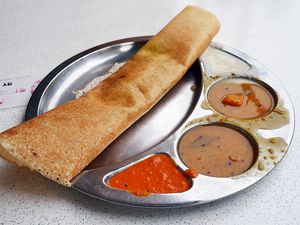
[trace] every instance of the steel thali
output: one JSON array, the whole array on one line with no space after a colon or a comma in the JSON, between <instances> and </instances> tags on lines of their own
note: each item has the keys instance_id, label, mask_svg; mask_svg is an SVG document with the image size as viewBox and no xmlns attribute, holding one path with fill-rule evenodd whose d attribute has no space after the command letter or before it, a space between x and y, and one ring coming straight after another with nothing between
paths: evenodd
<instances>
[{"instance_id":1,"label":"steel thali","mask_svg":"<svg viewBox=\"0 0 300 225\"><path fill-rule=\"evenodd\" d=\"M127 205L146 207L176 207L200 204L217 200L225 197L247 188L265 176L278 164L285 154L292 139L294 128L294 112L290 98L280 83L263 65L244 53L218 43L212 43L200 59L195 62L186 74L159 103L118 138L73 180L73 188L99 199ZM241 175L228 178L224 178L201 175L191 181L192 185L190 189L182 193L170 194L154 194L144 197L138 197L128 192L108 187L106 183L107 178L113 175L135 163L156 153L165 153L171 156L180 168L184 170L188 168L181 160L178 153L178 142L184 133L195 126L211 123L219 123L221 120L230 126L235 125L256 134L252 134L258 145L258 156L250 169ZM47 75L37 88L29 102L26 113L25 119L28 120L61 104L75 98L73 91L81 89L96 76L104 75L114 63L126 62L143 46L150 37L137 37L112 42L89 49L75 56L64 62ZM207 104L206 95L210 85L220 79L232 77L245 76L249 79L259 80L265 83L274 90L275 97L278 101L275 109L286 111L285 118L279 125L263 125L258 128L256 123L241 121L224 117L216 112ZM279 140L280 150L275 161L264 160L267 151L269 140ZM218 114L213 119L209 116L213 114ZM251 130L253 126L257 128L256 131Z\"/></svg>"}]
</instances>

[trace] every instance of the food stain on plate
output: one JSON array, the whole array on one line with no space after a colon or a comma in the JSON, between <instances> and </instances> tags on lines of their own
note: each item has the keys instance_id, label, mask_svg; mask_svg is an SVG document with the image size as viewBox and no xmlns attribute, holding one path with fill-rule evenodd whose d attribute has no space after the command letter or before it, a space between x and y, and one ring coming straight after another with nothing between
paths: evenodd
<instances>
[{"instance_id":1,"label":"food stain on plate","mask_svg":"<svg viewBox=\"0 0 300 225\"><path fill-rule=\"evenodd\" d=\"M241 127L247 131L251 130L255 132L260 129L271 130L280 128L290 122L289 112L284 106L284 102L271 87L262 81L257 78L246 74L242 75L233 73L227 73L211 76L204 76L203 83L204 90L206 94L207 98L202 101L201 106L202 109L209 110L213 112L212 114L189 122L188 125L194 124L201 121L205 120L208 122L229 122ZM260 116L247 118L240 118L241 111L244 111L243 107L228 105L230 104L224 105L222 101L226 95L226 94L218 98L219 99L217 104L221 105L218 111L216 106L212 104L212 101L209 101L209 93L213 87L215 85L219 83L220 85L224 82L229 82L233 81L239 83L251 83L260 87L264 90L271 99L268 103L264 103L266 108L270 109L264 114L260 114ZM219 112L226 107L227 112L225 113ZM242 94L245 92L243 91L239 93L235 92L233 94ZM243 101L245 100L247 101L248 96L245 96ZM235 114L239 115L237 117L231 116ZM257 109L255 105L254 110L255 112L258 108ZM246 94L250 91L245 90ZM233 101L239 101L234 99Z\"/></svg>"},{"instance_id":2,"label":"food stain on plate","mask_svg":"<svg viewBox=\"0 0 300 225\"><path fill-rule=\"evenodd\" d=\"M165 154L159 153L145 159L114 175L107 180L108 186L119 189L127 191L135 195L140 196L147 196L151 194L178 193L186 191L191 188L191 180L186 176L196 177L197 175L195 171L191 170L186 171L185 173L179 170L172 158Z\"/></svg>"},{"instance_id":3,"label":"food stain on plate","mask_svg":"<svg viewBox=\"0 0 300 225\"><path fill-rule=\"evenodd\" d=\"M289 112L284 106L284 102L271 87L256 77L231 73L225 73L212 76L204 76L203 82L204 90L206 97L201 104L201 109L210 110L212 113L202 117L191 120L186 125L184 131L185 132L195 125L208 125L214 123L227 123L238 127L247 132L250 136L254 138L258 146L258 155L255 162L252 167L240 176L254 176L269 172L276 165L286 152L288 146L285 140L280 137L265 137L261 134L260 130L269 131L280 128L290 123Z\"/></svg>"}]
</instances>

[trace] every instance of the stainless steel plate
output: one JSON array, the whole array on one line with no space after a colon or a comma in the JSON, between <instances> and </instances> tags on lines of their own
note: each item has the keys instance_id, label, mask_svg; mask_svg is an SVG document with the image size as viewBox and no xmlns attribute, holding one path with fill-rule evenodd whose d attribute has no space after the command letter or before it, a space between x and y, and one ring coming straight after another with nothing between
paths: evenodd
<instances>
[{"instance_id":1,"label":"stainless steel plate","mask_svg":"<svg viewBox=\"0 0 300 225\"><path fill-rule=\"evenodd\" d=\"M203 85L202 77L219 74L230 73L246 74L250 77L254 76L271 86L276 92L279 98L283 100L283 106L289 113L289 123L276 129L266 130L259 130L264 137L281 137L289 145L293 136L294 126L294 113L291 101L286 92L275 77L262 65L247 55L241 52L214 42L202 57L196 61L187 73L169 93L149 112L125 132L115 141L83 171L73 180L73 188L97 198L122 204L145 207L174 207L205 203L219 199L235 193L253 184L270 172L278 164L270 166L264 171L256 171L257 163L244 174L230 178L218 178L201 175L194 179L191 189L183 193L171 194L156 194L145 197L138 197L124 191L113 189L106 185L106 179L117 172L142 159L158 152L164 152L170 155L183 170L187 168L181 161L177 152L178 141L186 130L202 122L187 126L192 120L211 114L212 110L200 108L201 103L205 101L205 92ZM126 61L132 57L136 51L145 44L149 37L138 37L111 42L85 51L71 58L57 67L43 80L34 93L28 105L26 113L26 121L59 105L74 98L72 91L81 89L94 77L104 75L114 63ZM280 161L285 154L281 154L276 160ZM195 90L191 91L191 86L196 86Z\"/></svg>"}]
</instances>

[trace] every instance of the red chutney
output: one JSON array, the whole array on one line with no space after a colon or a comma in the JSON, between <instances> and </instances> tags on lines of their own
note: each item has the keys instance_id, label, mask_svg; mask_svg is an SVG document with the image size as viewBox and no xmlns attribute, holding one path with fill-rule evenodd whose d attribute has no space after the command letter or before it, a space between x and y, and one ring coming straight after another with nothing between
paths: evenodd
<instances>
[{"instance_id":1,"label":"red chutney","mask_svg":"<svg viewBox=\"0 0 300 225\"><path fill-rule=\"evenodd\" d=\"M184 174L189 177L192 178L196 178L198 176L198 172L194 171L196 170L190 169L188 169L184 171Z\"/></svg>"},{"instance_id":2,"label":"red chutney","mask_svg":"<svg viewBox=\"0 0 300 225\"><path fill-rule=\"evenodd\" d=\"M164 154L157 154L138 163L111 177L107 182L109 186L115 188L128 191L135 195L140 196L146 196L152 193L162 194L163 193L176 193L183 192L189 189L191 185L188 179L177 167L173 160L168 156Z\"/></svg>"}]
</instances>

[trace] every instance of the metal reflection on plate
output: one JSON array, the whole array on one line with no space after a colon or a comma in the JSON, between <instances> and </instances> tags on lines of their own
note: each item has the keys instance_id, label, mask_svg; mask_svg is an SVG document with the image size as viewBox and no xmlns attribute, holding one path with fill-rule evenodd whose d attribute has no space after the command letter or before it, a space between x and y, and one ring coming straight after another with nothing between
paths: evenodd
<instances>
[{"instance_id":1,"label":"metal reflection on plate","mask_svg":"<svg viewBox=\"0 0 300 225\"><path fill-rule=\"evenodd\" d=\"M159 103L118 138L82 172L73 180L73 188L97 198L121 204L144 207L177 207L204 203L223 198L246 188L261 179L277 165L273 165L265 172L249 173L230 178L218 178L201 175L194 179L192 187L186 192L174 194L155 194L145 197L138 197L127 192L111 188L106 185L107 176L114 174L131 164L152 154L163 152L169 154L182 169L188 169L179 158L177 150L178 142L182 134L187 130L199 124L190 124L190 122L210 115L212 110L201 108L201 104L205 101L205 91L203 77L210 76L220 73L235 73L252 75L271 86L277 93L289 113L289 123L276 130L264 130L265 136L275 134L283 139L286 143L290 144L294 129L294 112L289 96L276 78L261 64L246 54L221 44L213 43L199 60L194 63L187 73L167 95L163 97ZM113 64L127 61L143 46L150 37L137 37L111 42L85 51L64 62L47 75L35 91L28 105L26 113L26 119L32 118L76 97L72 91L82 88L95 77L104 75ZM286 152L278 157L279 162ZM249 171L255 171L253 166Z\"/></svg>"}]
</instances>

